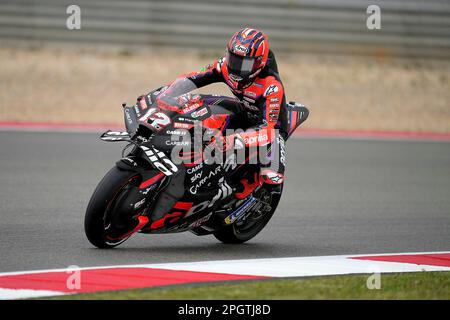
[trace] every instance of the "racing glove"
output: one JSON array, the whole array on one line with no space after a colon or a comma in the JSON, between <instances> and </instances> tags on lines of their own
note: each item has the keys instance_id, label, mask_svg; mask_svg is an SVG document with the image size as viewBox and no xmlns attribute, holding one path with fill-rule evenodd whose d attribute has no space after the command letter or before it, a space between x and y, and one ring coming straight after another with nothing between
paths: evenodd
<instances>
[{"instance_id":1,"label":"racing glove","mask_svg":"<svg viewBox=\"0 0 450 320\"><path fill-rule=\"evenodd\" d=\"M141 110L145 110L151 106L150 94L145 95L144 93L137 98L137 105Z\"/></svg>"}]
</instances>

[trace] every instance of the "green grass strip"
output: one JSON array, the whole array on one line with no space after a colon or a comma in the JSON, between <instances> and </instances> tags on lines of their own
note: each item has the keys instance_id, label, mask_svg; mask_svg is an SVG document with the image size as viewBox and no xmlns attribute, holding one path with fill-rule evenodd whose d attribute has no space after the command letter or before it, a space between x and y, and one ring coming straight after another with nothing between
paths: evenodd
<instances>
[{"instance_id":1,"label":"green grass strip","mask_svg":"<svg viewBox=\"0 0 450 320\"><path fill-rule=\"evenodd\" d=\"M421 272L417 273L380 274L380 289L368 289L367 284L368 278L372 275L353 275L287 279L277 279L221 283L172 286L166 287L85 294L58 297L54 299L153 299L172 300L181 299L185 300L194 299L285 299L446 299L450 299L450 272Z\"/></svg>"}]
</instances>

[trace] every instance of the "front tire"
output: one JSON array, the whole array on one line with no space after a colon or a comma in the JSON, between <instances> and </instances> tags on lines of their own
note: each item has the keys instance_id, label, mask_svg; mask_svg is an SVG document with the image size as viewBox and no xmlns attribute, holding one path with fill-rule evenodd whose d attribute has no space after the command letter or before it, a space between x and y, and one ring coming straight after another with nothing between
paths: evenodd
<instances>
[{"instance_id":1,"label":"front tire","mask_svg":"<svg viewBox=\"0 0 450 320\"><path fill-rule=\"evenodd\" d=\"M265 186L258 192L265 192L270 194L270 210L264 213L264 214L254 221L249 220L253 216L251 215L243 221L234 223L219 230L214 233L215 238L224 243L229 244L241 244L253 238L265 227L273 215L281 198L283 185L279 185L275 187ZM264 193L261 197L265 197Z\"/></svg>"},{"instance_id":2,"label":"front tire","mask_svg":"<svg viewBox=\"0 0 450 320\"><path fill-rule=\"evenodd\" d=\"M96 188L90 200L86 211L84 223L85 233L89 241L95 246L103 249L112 248L126 241L129 237L116 240L111 240L107 238L107 226L109 222L111 213L110 211L111 205L119 196L124 189L129 185L138 183L140 180L140 175L137 173L132 171L122 170L114 166L102 179Z\"/></svg>"}]
</instances>

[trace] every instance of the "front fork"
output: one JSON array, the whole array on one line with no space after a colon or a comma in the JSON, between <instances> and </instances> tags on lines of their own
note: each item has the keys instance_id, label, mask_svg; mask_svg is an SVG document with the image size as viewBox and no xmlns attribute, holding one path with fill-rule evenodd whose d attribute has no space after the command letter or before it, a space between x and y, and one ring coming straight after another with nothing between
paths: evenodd
<instances>
[{"instance_id":1,"label":"front fork","mask_svg":"<svg viewBox=\"0 0 450 320\"><path fill-rule=\"evenodd\" d=\"M138 185L132 189L124 199L121 199L121 204L119 207L119 217L121 220L128 221L131 219L136 220L135 225L131 230L120 236L111 240L120 240L128 237L147 226L151 222L148 216L148 208L158 192L167 177L160 172L142 166L141 160L131 157L126 157L116 162L116 166L121 170L133 171L139 173L142 179Z\"/></svg>"}]
</instances>

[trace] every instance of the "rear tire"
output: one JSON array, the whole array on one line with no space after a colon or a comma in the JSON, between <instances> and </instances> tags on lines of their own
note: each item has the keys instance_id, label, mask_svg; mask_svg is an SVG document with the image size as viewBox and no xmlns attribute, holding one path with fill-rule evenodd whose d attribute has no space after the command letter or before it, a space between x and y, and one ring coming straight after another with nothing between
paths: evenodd
<instances>
[{"instance_id":1,"label":"rear tire","mask_svg":"<svg viewBox=\"0 0 450 320\"><path fill-rule=\"evenodd\" d=\"M267 212L258 220L253 225L246 228L242 225L235 223L229 226L227 226L217 231L213 234L215 238L224 243L229 244L240 244L245 242L251 239L257 235L267 224L275 212L281 197L283 185L281 185L276 187L280 189L276 193L272 193L271 206L271 210ZM274 191L268 186L264 188L270 192Z\"/></svg>"},{"instance_id":2,"label":"rear tire","mask_svg":"<svg viewBox=\"0 0 450 320\"><path fill-rule=\"evenodd\" d=\"M103 178L99 183L92 196L87 207L84 221L85 233L89 241L95 246L103 249L112 248L126 241L129 237L115 241L106 240L106 216L109 204L113 201L118 193L134 178L140 178L138 173L131 171L122 170L114 166Z\"/></svg>"}]
</instances>

